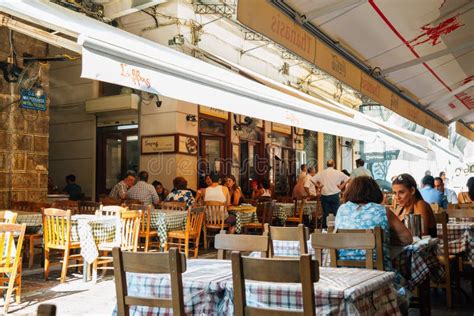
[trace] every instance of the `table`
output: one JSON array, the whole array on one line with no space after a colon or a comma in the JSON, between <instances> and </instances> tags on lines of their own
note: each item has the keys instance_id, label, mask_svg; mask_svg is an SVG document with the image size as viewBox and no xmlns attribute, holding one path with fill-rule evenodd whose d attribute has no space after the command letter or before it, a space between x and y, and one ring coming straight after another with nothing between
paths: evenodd
<instances>
[{"instance_id":1,"label":"table","mask_svg":"<svg viewBox=\"0 0 474 316\"><path fill-rule=\"evenodd\" d=\"M447 223L448 239L448 248L450 254L456 254L465 253L466 258L470 261L472 266L474 267L474 222L461 222L451 222ZM437 231L438 235L442 235L442 228L441 224L437 224ZM439 247L442 248L442 243L440 243Z\"/></svg>"},{"instance_id":2,"label":"table","mask_svg":"<svg viewBox=\"0 0 474 316\"><path fill-rule=\"evenodd\" d=\"M239 206L232 206L228 208L228 212L236 216L236 233L241 233L242 227L246 224L254 222L258 221L257 220L257 212L256 214L257 209L255 206L247 205L241 205Z\"/></svg>"},{"instance_id":3,"label":"table","mask_svg":"<svg viewBox=\"0 0 474 316\"><path fill-rule=\"evenodd\" d=\"M293 216L294 212L294 208L295 204L293 203L283 203L277 202L276 204L275 202L275 207L273 213L273 217L277 218L283 222L285 222L288 216ZM315 213L317 209L317 201L306 201L304 206L303 209L304 215L308 216L310 220L311 220L313 213Z\"/></svg>"},{"instance_id":4,"label":"table","mask_svg":"<svg viewBox=\"0 0 474 316\"><path fill-rule=\"evenodd\" d=\"M184 230L186 226L187 211L172 211L156 209L157 210L151 211L150 218L150 230L157 230L158 235L160 242L160 247L163 249L167 242L167 236L169 231Z\"/></svg>"},{"instance_id":5,"label":"table","mask_svg":"<svg viewBox=\"0 0 474 316\"><path fill-rule=\"evenodd\" d=\"M18 224L26 224L26 234L32 234L41 233L42 231L42 214L37 212L17 211L13 211L13 212L17 213L17 217L16 222Z\"/></svg>"},{"instance_id":6,"label":"table","mask_svg":"<svg viewBox=\"0 0 474 316\"><path fill-rule=\"evenodd\" d=\"M400 315L396 299L396 293L391 284L394 277L394 273L372 270L360 274L360 269L338 268L328 268L322 267L320 271L320 281L315 284L316 314L338 314L380 315L385 314ZM183 290L185 309L185 314L200 315L233 315L234 311L231 262L227 260L214 260L196 259L187 261L187 270L183 275ZM302 308L301 286L291 283L279 284L247 281L247 301L249 305L254 306L297 309ZM170 297L170 287L169 276L164 274L145 274L127 273L128 294L140 296ZM146 314L167 314L169 310L138 306L131 306L131 315Z\"/></svg>"}]
</instances>

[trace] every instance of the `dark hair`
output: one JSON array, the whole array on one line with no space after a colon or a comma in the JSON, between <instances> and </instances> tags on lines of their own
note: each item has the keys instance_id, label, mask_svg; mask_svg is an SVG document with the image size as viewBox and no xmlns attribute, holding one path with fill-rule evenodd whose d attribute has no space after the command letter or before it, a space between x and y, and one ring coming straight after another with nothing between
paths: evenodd
<instances>
[{"instance_id":1,"label":"dark hair","mask_svg":"<svg viewBox=\"0 0 474 316\"><path fill-rule=\"evenodd\" d=\"M345 169L344 168L341 172L350 177L351 176L349 172Z\"/></svg>"},{"instance_id":2,"label":"dark hair","mask_svg":"<svg viewBox=\"0 0 474 316\"><path fill-rule=\"evenodd\" d=\"M467 182L468 192L471 199L472 200L474 200L474 177L470 177Z\"/></svg>"},{"instance_id":3,"label":"dark hair","mask_svg":"<svg viewBox=\"0 0 474 316\"><path fill-rule=\"evenodd\" d=\"M315 171L315 168L313 167L309 167L307 168L308 174L312 172L313 171Z\"/></svg>"},{"instance_id":4,"label":"dark hair","mask_svg":"<svg viewBox=\"0 0 474 316\"><path fill-rule=\"evenodd\" d=\"M127 177L132 176L135 178L136 178L136 173L134 171L130 170L129 170L123 174L122 179L126 179Z\"/></svg>"},{"instance_id":5,"label":"dark hair","mask_svg":"<svg viewBox=\"0 0 474 316\"><path fill-rule=\"evenodd\" d=\"M442 179L443 178L437 177L436 178L435 176L434 181L440 181L442 185L444 183Z\"/></svg>"},{"instance_id":6,"label":"dark hair","mask_svg":"<svg viewBox=\"0 0 474 316\"><path fill-rule=\"evenodd\" d=\"M148 180L148 176L149 178L148 172L144 171L141 171L138 175L139 180L142 181L147 182Z\"/></svg>"},{"instance_id":7,"label":"dark hair","mask_svg":"<svg viewBox=\"0 0 474 316\"><path fill-rule=\"evenodd\" d=\"M432 187L434 187L434 177L430 175L427 175L422 178L422 184L424 185L428 185Z\"/></svg>"},{"instance_id":8,"label":"dark hair","mask_svg":"<svg viewBox=\"0 0 474 316\"><path fill-rule=\"evenodd\" d=\"M181 177L176 177L175 179L174 177L173 184L174 188L178 190L183 190L187 188L187 180L185 178Z\"/></svg>"},{"instance_id":9,"label":"dark hair","mask_svg":"<svg viewBox=\"0 0 474 316\"><path fill-rule=\"evenodd\" d=\"M364 160L359 158L359 160L358 158L355 162L357 167L361 167L364 166L365 162Z\"/></svg>"},{"instance_id":10,"label":"dark hair","mask_svg":"<svg viewBox=\"0 0 474 316\"><path fill-rule=\"evenodd\" d=\"M71 174L66 176L66 180L73 182L77 181L76 180L76 179L75 175Z\"/></svg>"},{"instance_id":11,"label":"dark hair","mask_svg":"<svg viewBox=\"0 0 474 316\"><path fill-rule=\"evenodd\" d=\"M156 188L158 185L163 186L161 182L156 180L152 182L152 185Z\"/></svg>"},{"instance_id":12,"label":"dark hair","mask_svg":"<svg viewBox=\"0 0 474 316\"><path fill-rule=\"evenodd\" d=\"M404 173L399 175L393 180L392 185L402 185L408 188L409 189L414 188L415 190L415 196L417 200L423 200L422 196L420 192L417 188L417 185L415 180L410 174Z\"/></svg>"},{"instance_id":13,"label":"dark hair","mask_svg":"<svg viewBox=\"0 0 474 316\"><path fill-rule=\"evenodd\" d=\"M270 181L268 179L264 178L262 182L262 186L263 188L268 190L269 188L270 190Z\"/></svg>"},{"instance_id":14,"label":"dark hair","mask_svg":"<svg viewBox=\"0 0 474 316\"><path fill-rule=\"evenodd\" d=\"M349 184L347 188L344 193L343 198L345 202L349 201L357 204L364 203L369 203L371 202L380 204L383 200L383 195L376 181L370 177L366 176L361 176L353 179Z\"/></svg>"},{"instance_id":15,"label":"dark hair","mask_svg":"<svg viewBox=\"0 0 474 316\"><path fill-rule=\"evenodd\" d=\"M211 172L209 176L211 179L213 183L218 183L220 178L219 174L215 172Z\"/></svg>"},{"instance_id":16,"label":"dark hair","mask_svg":"<svg viewBox=\"0 0 474 316\"><path fill-rule=\"evenodd\" d=\"M302 172L307 165L306 164L302 164L300 167L300 169Z\"/></svg>"},{"instance_id":17,"label":"dark hair","mask_svg":"<svg viewBox=\"0 0 474 316\"><path fill-rule=\"evenodd\" d=\"M233 187L231 188L235 190L239 187L237 185L235 176L231 175L230 175L226 177L226 179L228 178L232 180L234 183Z\"/></svg>"},{"instance_id":18,"label":"dark hair","mask_svg":"<svg viewBox=\"0 0 474 316\"><path fill-rule=\"evenodd\" d=\"M445 175L446 174L445 171L441 171L439 174L439 177L442 177L443 173Z\"/></svg>"}]
</instances>

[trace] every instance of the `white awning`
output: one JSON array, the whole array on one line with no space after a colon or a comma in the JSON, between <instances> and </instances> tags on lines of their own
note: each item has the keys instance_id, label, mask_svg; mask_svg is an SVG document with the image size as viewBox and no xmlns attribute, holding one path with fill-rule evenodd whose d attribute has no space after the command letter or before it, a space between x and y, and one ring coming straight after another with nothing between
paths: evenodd
<instances>
[{"instance_id":1,"label":"white awning","mask_svg":"<svg viewBox=\"0 0 474 316\"><path fill-rule=\"evenodd\" d=\"M83 52L82 77L113 83L197 104L205 105L239 114L306 129L360 140L371 141L375 139L377 128L360 123L354 119L260 84L231 71L221 68L95 20L47 1L17 0L0 0L0 10L14 16L76 38Z\"/></svg>"}]
</instances>

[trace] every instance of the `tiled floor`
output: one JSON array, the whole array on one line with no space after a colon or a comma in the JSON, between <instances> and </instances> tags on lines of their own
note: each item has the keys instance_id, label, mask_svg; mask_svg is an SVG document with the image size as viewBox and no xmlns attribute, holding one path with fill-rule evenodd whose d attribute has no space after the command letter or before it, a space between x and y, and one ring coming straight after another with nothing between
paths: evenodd
<instances>
[{"instance_id":1,"label":"tiled floor","mask_svg":"<svg viewBox=\"0 0 474 316\"><path fill-rule=\"evenodd\" d=\"M49 281L45 282L40 269L36 269L36 274L25 275L23 278L23 287L22 304L11 303L9 313L20 315L35 315L39 304L44 303L56 304L57 308L57 315L111 315L115 304L115 286L111 272L102 280L95 284L91 282L85 283L82 280L82 276L78 274L69 274L67 280L64 284L60 284L59 279L59 272L52 272ZM443 291L438 291L432 290L431 294L432 306L432 315L439 315L447 316L456 315L474 315L474 300L470 282L464 279L462 283L462 288L465 294L455 292L455 308L450 310L445 308L445 295ZM211 259L216 257L216 252L208 252L200 255L200 258L206 258ZM418 310L410 308L409 315L419 315ZM0 301L0 310L3 306L3 297Z\"/></svg>"}]
</instances>

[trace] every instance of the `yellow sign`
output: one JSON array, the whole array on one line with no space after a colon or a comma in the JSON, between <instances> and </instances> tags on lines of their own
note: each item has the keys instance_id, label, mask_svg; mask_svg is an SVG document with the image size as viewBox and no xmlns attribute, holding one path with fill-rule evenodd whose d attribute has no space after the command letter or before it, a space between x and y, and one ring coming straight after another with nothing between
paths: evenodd
<instances>
[{"instance_id":1,"label":"yellow sign","mask_svg":"<svg viewBox=\"0 0 474 316\"><path fill-rule=\"evenodd\" d=\"M272 131L283 133L289 135L291 135L291 126L286 125L272 122Z\"/></svg>"},{"instance_id":2,"label":"yellow sign","mask_svg":"<svg viewBox=\"0 0 474 316\"><path fill-rule=\"evenodd\" d=\"M456 122L456 132L466 138L471 141L474 141L474 130L472 130L463 124L459 122Z\"/></svg>"},{"instance_id":3,"label":"yellow sign","mask_svg":"<svg viewBox=\"0 0 474 316\"><path fill-rule=\"evenodd\" d=\"M246 26L264 35L320 68L334 77L402 116L445 137L448 136L448 126L419 109L414 105L404 100L385 86L364 72L344 57L319 40L279 10L267 0L238 0L237 19Z\"/></svg>"},{"instance_id":4,"label":"yellow sign","mask_svg":"<svg viewBox=\"0 0 474 316\"><path fill-rule=\"evenodd\" d=\"M168 153L172 153L176 151L176 144L175 139L176 139L175 135L155 135L151 136L141 136L141 154L147 154Z\"/></svg>"},{"instance_id":5,"label":"yellow sign","mask_svg":"<svg viewBox=\"0 0 474 316\"><path fill-rule=\"evenodd\" d=\"M229 112L214 108L201 105L199 107L199 112L203 114L224 119L228 120L228 113Z\"/></svg>"},{"instance_id":6,"label":"yellow sign","mask_svg":"<svg viewBox=\"0 0 474 316\"><path fill-rule=\"evenodd\" d=\"M273 40L308 61L314 64L316 49L316 40L312 34L304 29L266 0L239 0L237 11L237 18L241 23Z\"/></svg>"}]
</instances>

